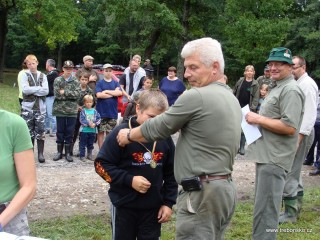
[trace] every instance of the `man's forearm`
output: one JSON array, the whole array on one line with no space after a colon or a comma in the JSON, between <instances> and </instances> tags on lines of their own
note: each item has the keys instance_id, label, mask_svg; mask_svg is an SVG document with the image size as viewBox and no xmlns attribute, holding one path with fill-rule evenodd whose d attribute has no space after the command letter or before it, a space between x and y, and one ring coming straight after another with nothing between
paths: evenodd
<instances>
[{"instance_id":1,"label":"man's forearm","mask_svg":"<svg viewBox=\"0 0 320 240\"><path fill-rule=\"evenodd\" d=\"M128 139L128 140L136 142L147 142L147 141L143 136L141 130L141 126L131 129L129 136L127 136L131 139Z\"/></svg>"},{"instance_id":2,"label":"man's forearm","mask_svg":"<svg viewBox=\"0 0 320 240\"><path fill-rule=\"evenodd\" d=\"M273 119L265 117L261 117L259 123L260 126L270 131L278 134L287 135L294 135L296 131L296 129L284 123L279 119Z\"/></svg>"}]
</instances>

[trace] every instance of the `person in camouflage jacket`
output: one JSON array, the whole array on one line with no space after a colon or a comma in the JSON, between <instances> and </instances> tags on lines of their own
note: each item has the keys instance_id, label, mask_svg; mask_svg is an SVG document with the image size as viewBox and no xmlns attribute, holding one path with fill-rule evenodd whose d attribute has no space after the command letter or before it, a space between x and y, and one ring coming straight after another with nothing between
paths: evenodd
<instances>
[{"instance_id":1,"label":"person in camouflage jacket","mask_svg":"<svg viewBox=\"0 0 320 240\"><path fill-rule=\"evenodd\" d=\"M52 160L56 161L62 159L62 154L63 146L64 144L65 150L66 159L69 163L73 161L71 154L70 154L73 141L73 134L75 127L78 109L78 101L80 94L80 84L76 77L72 76L72 72L74 65L72 61L68 60L64 62L63 69L64 72L63 75L57 78L54 83L54 92L55 98L53 106L53 115L56 116L57 122L57 153Z\"/></svg>"}]
</instances>

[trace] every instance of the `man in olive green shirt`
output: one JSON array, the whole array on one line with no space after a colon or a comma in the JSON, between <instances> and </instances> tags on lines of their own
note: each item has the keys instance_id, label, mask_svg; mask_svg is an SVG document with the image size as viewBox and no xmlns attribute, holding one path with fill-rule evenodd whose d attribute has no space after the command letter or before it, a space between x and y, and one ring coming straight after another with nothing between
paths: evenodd
<instances>
[{"instance_id":1,"label":"man in olive green shirt","mask_svg":"<svg viewBox=\"0 0 320 240\"><path fill-rule=\"evenodd\" d=\"M261 131L262 137L250 145L248 151L248 158L254 159L256 163L255 200L253 226L253 240L259 240L267 239L269 240L276 239L276 231L274 230L278 228L278 221L282 196L283 191L287 174L291 169L297 148L299 129L302 121L304 101L304 94L298 86L292 75L292 64L293 66L291 51L286 48L281 47L272 49L267 62L271 72L271 76L274 81L273 87L261 106L259 114L249 112L246 116L247 123L259 125Z\"/></svg>"},{"instance_id":2,"label":"man in olive green shirt","mask_svg":"<svg viewBox=\"0 0 320 240\"><path fill-rule=\"evenodd\" d=\"M118 137L119 144L123 146L131 141L137 141L142 142L166 138L180 129L181 133L177 142L175 156L174 169L175 177L178 183L182 183L187 178L196 177L193 183L198 183L203 188L196 191L187 187L180 193L177 200L176 239L223 239L226 228L235 210L236 196L236 188L231 176L234 160L237 153L241 131L240 125L242 116L239 103L228 87L223 83L224 77L224 60L220 43L210 38L203 38L186 43L180 55L184 58L185 76L193 88L183 93L171 107L168 111L147 121L138 128L120 130ZM140 188L145 189L142 183Z\"/></svg>"},{"instance_id":3,"label":"man in olive green shirt","mask_svg":"<svg viewBox=\"0 0 320 240\"><path fill-rule=\"evenodd\" d=\"M264 75L260 76L256 79L259 84L260 88L263 84L267 84L269 87L269 89L272 85L270 84L272 84L272 80L270 76L270 70L268 65L266 65L264 69Z\"/></svg>"}]
</instances>

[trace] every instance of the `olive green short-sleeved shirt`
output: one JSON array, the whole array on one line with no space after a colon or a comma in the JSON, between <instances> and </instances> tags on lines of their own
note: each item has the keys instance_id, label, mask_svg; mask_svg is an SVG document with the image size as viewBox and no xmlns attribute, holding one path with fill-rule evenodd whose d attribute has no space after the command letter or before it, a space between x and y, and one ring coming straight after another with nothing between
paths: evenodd
<instances>
[{"instance_id":1,"label":"olive green short-sleeved shirt","mask_svg":"<svg viewBox=\"0 0 320 240\"><path fill-rule=\"evenodd\" d=\"M207 86L198 88L193 88L180 95L175 104L170 107L168 111L154 118L147 121L141 125L142 135L149 141L157 139L164 139L181 129L181 133L177 142L174 163L174 171L177 182L180 183L182 178L191 177L206 174L219 175L223 175L232 173L234 160L238 150L241 131L241 121L242 115L240 106L238 101L225 84L219 83L212 83Z\"/></svg>"},{"instance_id":2,"label":"olive green short-sleeved shirt","mask_svg":"<svg viewBox=\"0 0 320 240\"><path fill-rule=\"evenodd\" d=\"M276 85L270 92L262 104L259 114L266 117L274 119L279 119L284 123L296 129L299 129L301 124L304 111L304 105L305 97L302 91L298 86L296 82L291 75L290 76L279 81L276 81ZM295 135L290 136L288 135L283 135L274 133L266 129L261 127L261 131L262 137L248 147L248 158L252 159L258 163L273 164L277 165L290 172L296 151L299 131L296 131Z\"/></svg>"}]
</instances>

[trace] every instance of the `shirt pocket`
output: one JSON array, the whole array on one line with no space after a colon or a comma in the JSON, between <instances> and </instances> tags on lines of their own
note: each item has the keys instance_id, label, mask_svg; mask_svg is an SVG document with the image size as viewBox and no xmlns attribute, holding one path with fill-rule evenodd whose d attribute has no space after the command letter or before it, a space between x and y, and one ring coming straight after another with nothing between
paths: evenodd
<instances>
[{"instance_id":1,"label":"shirt pocket","mask_svg":"<svg viewBox=\"0 0 320 240\"><path fill-rule=\"evenodd\" d=\"M266 98L263 102L261 106L260 114L267 117L275 119L280 119L281 115L280 116L280 111L279 102L277 98L273 97L269 98Z\"/></svg>"}]
</instances>

